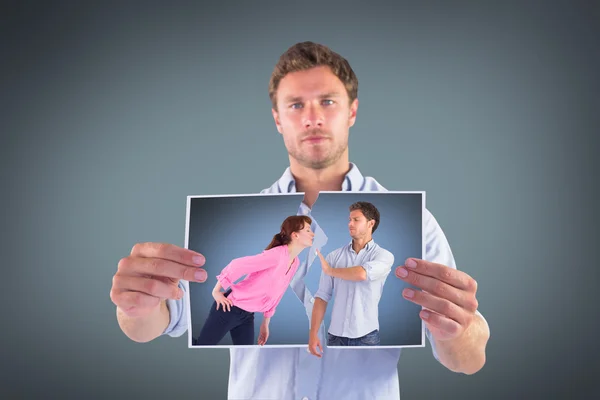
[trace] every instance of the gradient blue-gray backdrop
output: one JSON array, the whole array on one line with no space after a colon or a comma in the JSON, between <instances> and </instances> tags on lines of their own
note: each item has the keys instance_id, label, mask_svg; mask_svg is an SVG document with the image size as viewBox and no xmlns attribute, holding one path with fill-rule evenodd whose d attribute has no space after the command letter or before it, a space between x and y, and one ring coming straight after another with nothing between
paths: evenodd
<instances>
[{"instance_id":1,"label":"gradient blue-gray backdrop","mask_svg":"<svg viewBox=\"0 0 600 400\"><path fill-rule=\"evenodd\" d=\"M311 40L324 43L346 56L358 75L360 103L356 125L350 130L351 159L390 190L426 190L427 204L445 231L460 269L478 279L480 307L492 328L485 367L473 377L449 372L432 357L430 347L404 350L398 366L402 399L485 399L580 398L598 391L592 368L598 364L597 242L598 134L600 130L599 6L593 1L412 2L400 1L359 2L130 2L3 1L0 7L0 153L2 228L2 329L0 398L171 398L224 399L227 389L229 354L227 349L189 350L186 337L162 338L143 344L133 343L119 329L108 293L120 258L126 256L137 241L164 241L184 246L186 195L193 194L257 193L277 180L289 161L282 141L273 124L267 92L268 78L280 54L297 41Z\"/></svg>"},{"instance_id":2,"label":"gradient blue-gray backdrop","mask_svg":"<svg viewBox=\"0 0 600 400\"><path fill-rule=\"evenodd\" d=\"M418 315L421 307L401 298L401 292L407 285L394 275L394 266L402 264L407 257L422 258L422 215L423 194L380 193L322 193L313 207L312 214L329 239L321 251L324 255L350 242L348 228L349 206L358 201L367 201L373 203L381 213L381 221L374 236L375 242L392 253L396 261L385 283L382 298L379 305L381 341L381 346L418 346L423 344L422 323ZM260 196L193 197L190 202L189 248L205 255L210 261L205 265L210 277L207 283L190 283L190 301L192 337L197 338L214 302L211 292L216 282L215 278L232 259L262 252L280 228L282 221L289 216L297 213L303 195L264 195ZM270 334L267 345L307 345L309 324L305 309L292 290L287 289L270 323ZM318 288L321 269L320 261L315 259L305 279L308 288L315 294ZM258 338L260 327L263 317L262 313L255 313L255 338ZM325 323L329 328L333 299L326 310ZM233 345L228 333L217 345ZM303 262L308 255L308 248L298 255Z\"/></svg>"}]
</instances>

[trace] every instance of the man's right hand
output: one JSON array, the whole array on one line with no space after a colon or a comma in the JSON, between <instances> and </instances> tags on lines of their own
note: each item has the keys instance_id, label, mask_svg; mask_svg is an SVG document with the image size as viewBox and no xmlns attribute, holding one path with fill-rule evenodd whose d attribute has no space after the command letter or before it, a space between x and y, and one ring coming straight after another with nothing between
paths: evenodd
<instances>
[{"instance_id":1,"label":"man's right hand","mask_svg":"<svg viewBox=\"0 0 600 400\"><path fill-rule=\"evenodd\" d=\"M194 282L205 282L207 278L206 270L198 267L204 266L205 260L203 255L190 250L169 244L157 243L141 243L134 246L129 256L120 260L117 271L113 278L113 283L110 293L110 297L113 302L126 316L136 318L147 316L160 308L161 302L166 299L181 299L184 293L178 286L179 280L184 280Z\"/></svg>"},{"instance_id":2,"label":"man's right hand","mask_svg":"<svg viewBox=\"0 0 600 400\"><path fill-rule=\"evenodd\" d=\"M323 349L321 345L320 340L318 336L318 334L315 334L311 333L309 337L309 349L310 353L318 357L322 357ZM316 350L319 349L319 351Z\"/></svg>"}]
</instances>

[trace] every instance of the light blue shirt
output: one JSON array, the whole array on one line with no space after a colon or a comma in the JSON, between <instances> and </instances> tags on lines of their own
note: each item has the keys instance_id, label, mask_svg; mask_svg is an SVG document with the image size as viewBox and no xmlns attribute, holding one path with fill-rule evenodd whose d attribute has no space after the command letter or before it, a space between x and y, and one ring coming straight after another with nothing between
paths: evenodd
<instances>
[{"instance_id":1,"label":"light blue shirt","mask_svg":"<svg viewBox=\"0 0 600 400\"><path fill-rule=\"evenodd\" d=\"M376 244L372 238L357 254L352 246L352 241L348 244L329 253L326 258L327 263L334 268L349 268L361 265L365 270L367 279L363 281L354 281L337 278L321 273L319 287L315 295L329 303L333 295L333 302L330 327L327 331L333 335L350 338L356 338L361 337L379 328L378 307L386 280L390 273L394 263L394 257L392 253Z\"/></svg>"},{"instance_id":2,"label":"light blue shirt","mask_svg":"<svg viewBox=\"0 0 600 400\"><path fill-rule=\"evenodd\" d=\"M248 399L265 400L367 400L400 400L397 366L402 349L370 349L366 351L349 351L326 348L323 325L320 330L321 343L324 347L324 355L319 358L309 353L307 348L230 348L230 369L228 391L228 400L244 400ZM424 235L426 250L424 259L456 268L453 256L445 236L432 214L426 208L424 214ZM186 296L179 300L168 300L167 305L170 312L170 322L163 334L178 338L186 332L188 323ZM363 176L353 163L342 184L342 191L388 191L373 178ZM288 167L278 181L260 193L296 193L295 181ZM300 298L307 310L307 316L311 315L314 298L305 287ZM297 296L302 287L300 268L290 286ZM327 240L323 233L313 241L313 248ZM433 356L438 359L430 333L427 329L426 334L432 346ZM179 286L187 293L190 284L186 281L180 281ZM311 255L303 267L315 260ZM300 212L309 212L308 208L300 206Z\"/></svg>"}]
</instances>

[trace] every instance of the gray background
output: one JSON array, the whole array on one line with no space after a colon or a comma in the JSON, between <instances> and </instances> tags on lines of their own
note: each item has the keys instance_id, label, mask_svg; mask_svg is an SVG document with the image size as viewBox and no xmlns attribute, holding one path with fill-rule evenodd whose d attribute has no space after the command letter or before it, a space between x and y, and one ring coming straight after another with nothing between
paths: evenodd
<instances>
[{"instance_id":1,"label":"gray background","mask_svg":"<svg viewBox=\"0 0 600 400\"><path fill-rule=\"evenodd\" d=\"M339 193L322 193L312 208L312 216L327 236L328 240L321 250L325 257L332 251L349 243L350 239L348 230L349 206L358 201L368 201L375 205L380 213L380 223L374 235L374 241L395 256L395 263L385 282L384 289L379 305L381 346L417 346L423 343L422 323L419 314L421 307L402 298L401 293L407 284L394 275L395 266L402 265L404 260L409 257L422 258L421 222L422 194L380 193ZM191 199L190 206L189 248L205 255L207 259L206 269L210 275L206 283L190 282L190 306L192 321L192 336L197 339L214 302L211 292L216 282L215 277L235 258L259 254L267 246L285 218L296 214L303 195L268 195L266 196L202 197ZM269 325L270 334L267 345L308 345L309 322L304 307L292 290L286 290ZM317 292L322 269L320 261L316 258L305 277L306 285L313 295ZM328 303L324 321L327 329L330 325L333 300ZM255 341L258 337L263 315L257 312L255 316ZM217 345L233 345L228 333ZM307 259L309 248L298 255L302 263Z\"/></svg>"},{"instance_id":2,"label":"gray background","mask_svg":"<svg viewBox=\"0 0 600 400\"><path fill-rule=\"evenodd\" d=\"M427 190L427 203L447 235L459 266L479 281L478 300L492 328L485 368L472 377L451 373L434 360L429 348L404 350L399 365L402 399L458 398L471 399L581 398L598 390L592 367L597 364L597 211L591 207L596 199L600 58L598 54L599 12L597 2L376 2L330 4L246 2L218 5L150 3L107 4L7 1L1 3L1 140L3 314L0 395L70 398L225 398L229 364L228 349L188 351L185 338L161 338L145 345L132 342L120 332L108 291L118 262L140 240L184 244L185 203L187 194L256 193L279 177L289 160L271 117L266 85L278 55L297 41L312 40L325 43L348 58L360 79L358 120L351 132L351 159L391 190Z\"/></svg>"}]
</instances>

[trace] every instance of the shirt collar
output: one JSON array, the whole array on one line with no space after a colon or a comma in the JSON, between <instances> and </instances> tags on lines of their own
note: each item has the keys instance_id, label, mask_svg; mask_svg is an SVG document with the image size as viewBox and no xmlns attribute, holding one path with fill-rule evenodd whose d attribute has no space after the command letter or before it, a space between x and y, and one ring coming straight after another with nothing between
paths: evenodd
<instances>
[{"instance_id":1,"label":"shirt collar","mask_svg":"<svg viewBox=\"0 0 600 400\"><path fill-rule=\"evenodd\" d=\"M372 239L368 242L367 242L364 248L366 250L370 250L374 245L375 247L375 243L373 239ZM350 251L354 251L352 245L352 241L351 239L347 246L348 250Z\"/></svg>"},{"instance_id":2,"label":"shirt collar","mask_svg":"<svg viewBox=\"0 0 600 400\"><path fill-rule=\"evenodd\" d=\"M354 163L350 162L350 169L347 174L346 174L342 183L342 191L352 191L359 190L362 185L365 178L364 177L358 168ZM291 172L290 167L287 167L283 174L278 181L278 185L281 191L285 193L295 193L296 191L295 179Z\"/></svg>"}]
</instances>

